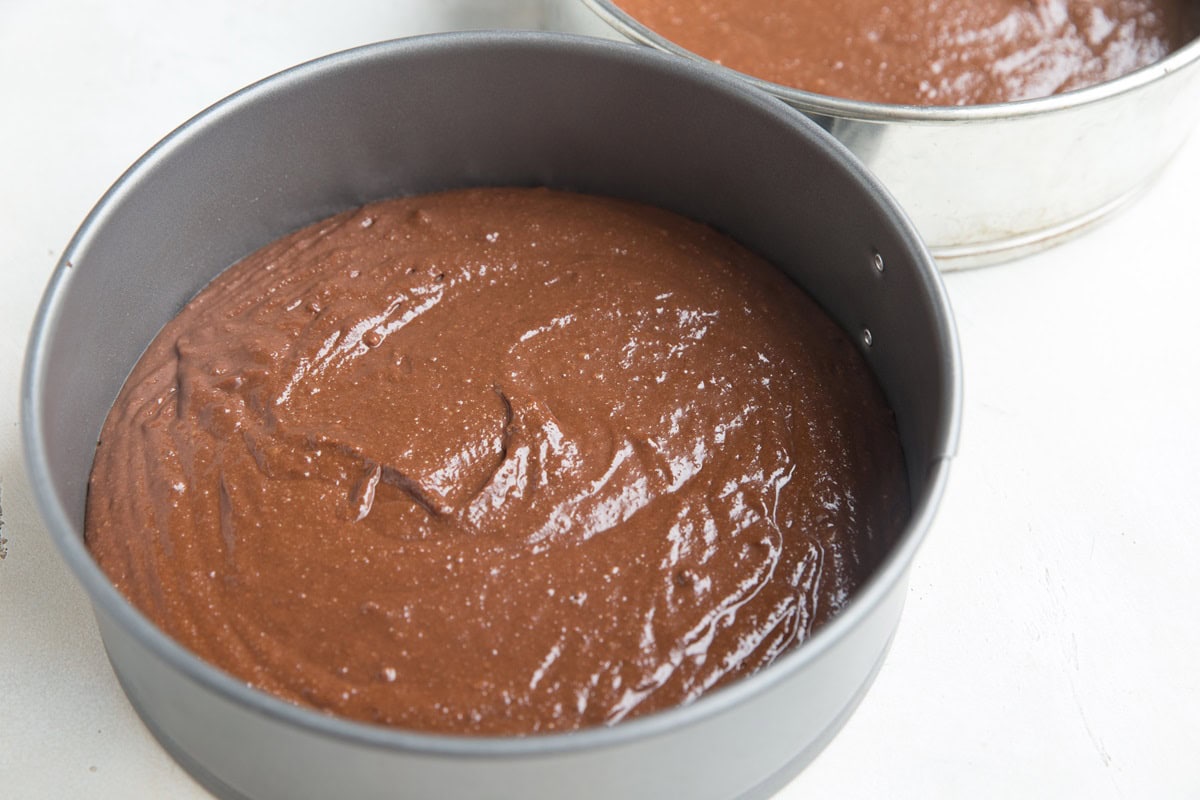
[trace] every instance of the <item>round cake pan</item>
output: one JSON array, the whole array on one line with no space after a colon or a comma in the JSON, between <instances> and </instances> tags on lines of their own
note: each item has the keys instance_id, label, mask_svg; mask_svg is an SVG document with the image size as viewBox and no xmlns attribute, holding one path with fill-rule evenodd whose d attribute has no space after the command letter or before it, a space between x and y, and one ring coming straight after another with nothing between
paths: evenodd
<instances>
[{"instance_id":1,"label":"round cake pan","mask_svg":"<svg viewBox=\"0 0 1200 800\"><path fill-rule=\"evenodd\" d=\"M1059 95L1009 103L955 107L887 105L821 95L761 80L723 67L717 67L791 104L836 136L880 178L912 218L943 270L1001 262L1046 248L1088 228L1131 200L1162 170L1182 144L1200 114L1200 38L1154 64L1108 82ZM575 0L584 3L619 34L635 42L711 64L639 23L611 0Z\"/></svg>"},{"instance_id":2,"label":"round cake pan","mask_svg":"<svg viewBox=\"0 0 1200 800\"><path fill-rule=\"evenodd\" d=\"M64 253L36 317L22 387L23 436L31 481L49 532L90 597L112 665L134 707L163 746L206 787L226 798L426 797L449 798L726 798L767 796L811 759L846 719L878 670L899 619L911 562L942 494L960 420L960 370L952 319L938 274L914 228L873 177L829 136L787 106L711 70L643 48L562 34L448 34L384 43L322 58L260 82L202 112L147 153L102 197ZM468 186L537 184L637 199L710 223L757 250L795 277L860 344L895 411L909 471L914 514L883 563L838 617L768 669L691 704L610 727L524 738L478 738L428 735L352 722L295 706L250 688L202 661L155 628L117 592L91 558L82 538L87 482L99 430L124 378L152 337L197 291L231 263L286 232L348 207L381 198Z\"/></svg>"}]
</instances>

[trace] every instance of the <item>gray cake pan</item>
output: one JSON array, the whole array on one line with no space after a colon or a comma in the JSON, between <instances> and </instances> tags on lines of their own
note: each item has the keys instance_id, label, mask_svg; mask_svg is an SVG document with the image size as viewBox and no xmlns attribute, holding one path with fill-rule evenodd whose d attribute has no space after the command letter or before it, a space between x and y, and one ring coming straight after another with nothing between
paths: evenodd
<instances>
[{"instance_id":1,"label":"gray cake pan","mask_svg":"<svg viewBox=\"0 0 1200 800\"><path fill-rule=\"evenodd\" d=\"M842 146L786 105L709 69L639 47L551 34L475 33L393 41L329 56L256 83L198 115L149 151L100 200L65 251L39 308L28 350L22 389L23 435L28 468L42 516L61 553L89 594L110 660L132 704L167 751L207 788L225 798L557 798L766 797L809 762L843 724L878 671L901 615L909 567L942 495L960 423L960 365L950 309L935 266L909 221L879 185ZM260 693L204 662L155 628L116 591L90 557L82 538L87 482L99 429L126 375L157 330L221 270L266 242L331 213L380 198L468 185L551 185L646 201L712 224L760 252L795 277L859 343L895 410L911 482L914 515L883 563L843 612L806 643L758 674L682 707L605 728L520 738L475 738L419 734L334 718Z\"/></svg>"}]
</instances>

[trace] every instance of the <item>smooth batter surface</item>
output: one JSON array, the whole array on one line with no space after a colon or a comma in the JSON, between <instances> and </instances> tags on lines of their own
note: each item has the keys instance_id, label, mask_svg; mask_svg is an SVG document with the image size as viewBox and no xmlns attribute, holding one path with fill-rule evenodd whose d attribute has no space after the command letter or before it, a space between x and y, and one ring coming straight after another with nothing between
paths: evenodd
<instances>
[{"instance_id":1,"label":"smooth batter surface","mask_svg":"<svg viewBox=\"0 0 1200 800\"><path fill-rule=\"evenodd\" d=\"M907 488L891 414L857 352L828 318L782 274L711 229L655 209L613 200L533 189L492 189L388 201L339 215L276 242L225 272L164 329L131 374L104 428L93 471L87 518L87 543L116 586L163 629L205 658L267 692L348 717L430 731L518 735L607 723L680 703L769 663L837 611L908 518Z\"/></svg>"},{"instance_id":2,"label":"smooth batter surface","mask_svg":"<svg viewBox=\"0 0 1200 800\"><path fill-rule=\"evenodd\" d=\"M1200 4L1194 0L747 0L615 0L618 5L654 31L701 56L756 77L821 94L880 103L947 106L1004 102L1046 96L1113 79L1156 61L1200 35Z\"/></svg>"}]
</instances>

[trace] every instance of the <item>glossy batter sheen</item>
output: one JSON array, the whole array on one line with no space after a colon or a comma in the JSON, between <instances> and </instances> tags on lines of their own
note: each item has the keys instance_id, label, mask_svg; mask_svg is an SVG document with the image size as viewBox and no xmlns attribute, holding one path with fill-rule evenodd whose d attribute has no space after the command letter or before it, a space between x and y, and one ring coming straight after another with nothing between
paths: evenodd
<instances>
[{"instance_id":1,"label":"glossy batter sheen","mask_svg":"<svg viewBox=\"0 0 1200 800\"><path fill-rule=\"evenodd\" d=\"M821 94L880 103L948 106L1005 102L1047 96L1112 79L1157 61L1200 34L1200 3L1192 0L703 0L615 0L619 6L653 30L693 52L750 75Z\"/></svg>"},{"instance_id":2,"label":"glossy batter sheen","mask_svg":"<svg viewBox=\"0 0 1200 800\"><path fill-rule=\"evenodd\" d=\"M164 329L135 368L104 427L92 477L85 535L95 557L120 590L170 635L251 685L335 714L427 731L517 735L608 723L678 704L766 665L838 611L907 519L907 489L893 419L856 350L814 303L777 271L712 229L659 210L614 200L535 189L488 189L389 201L342 214L277 241L219 276Z\"/></svg>"}]
</instances>

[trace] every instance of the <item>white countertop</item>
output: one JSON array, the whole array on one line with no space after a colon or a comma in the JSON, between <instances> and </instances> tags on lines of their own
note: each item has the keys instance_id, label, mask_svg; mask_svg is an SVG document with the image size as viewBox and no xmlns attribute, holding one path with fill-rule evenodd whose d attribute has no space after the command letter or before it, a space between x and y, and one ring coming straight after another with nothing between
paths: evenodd
<instances>
[{"instance_id":1,"label":"white countertop","mask_svg":"<svg viewBox=\"0 0 1200 800\"><path fill-rule=\"evenodd\" d=\"M914 567L905 615L885 666L856 714L825 751L779 798L1200 797L1200 349L1200 201L1200 136L1193 136L1166 173L1134 205L1084 237L1016 263L946 276L963 344L966 401L960 451L941 513ZM539 0L284 2L46 2L0 1L0 451L0 503L8 556L0 561L0 796L15 798L198 798L207 796L156 744L128 705L108 665L85 595L61 561L33 507L19 446L18 382L26 337L43 285L74 230L109 184L146 149L196 111L260 77L325 53L434 26L457 26L467 13L493 26L520 5L536 22Z\"/></svg>"}]
</instances>

